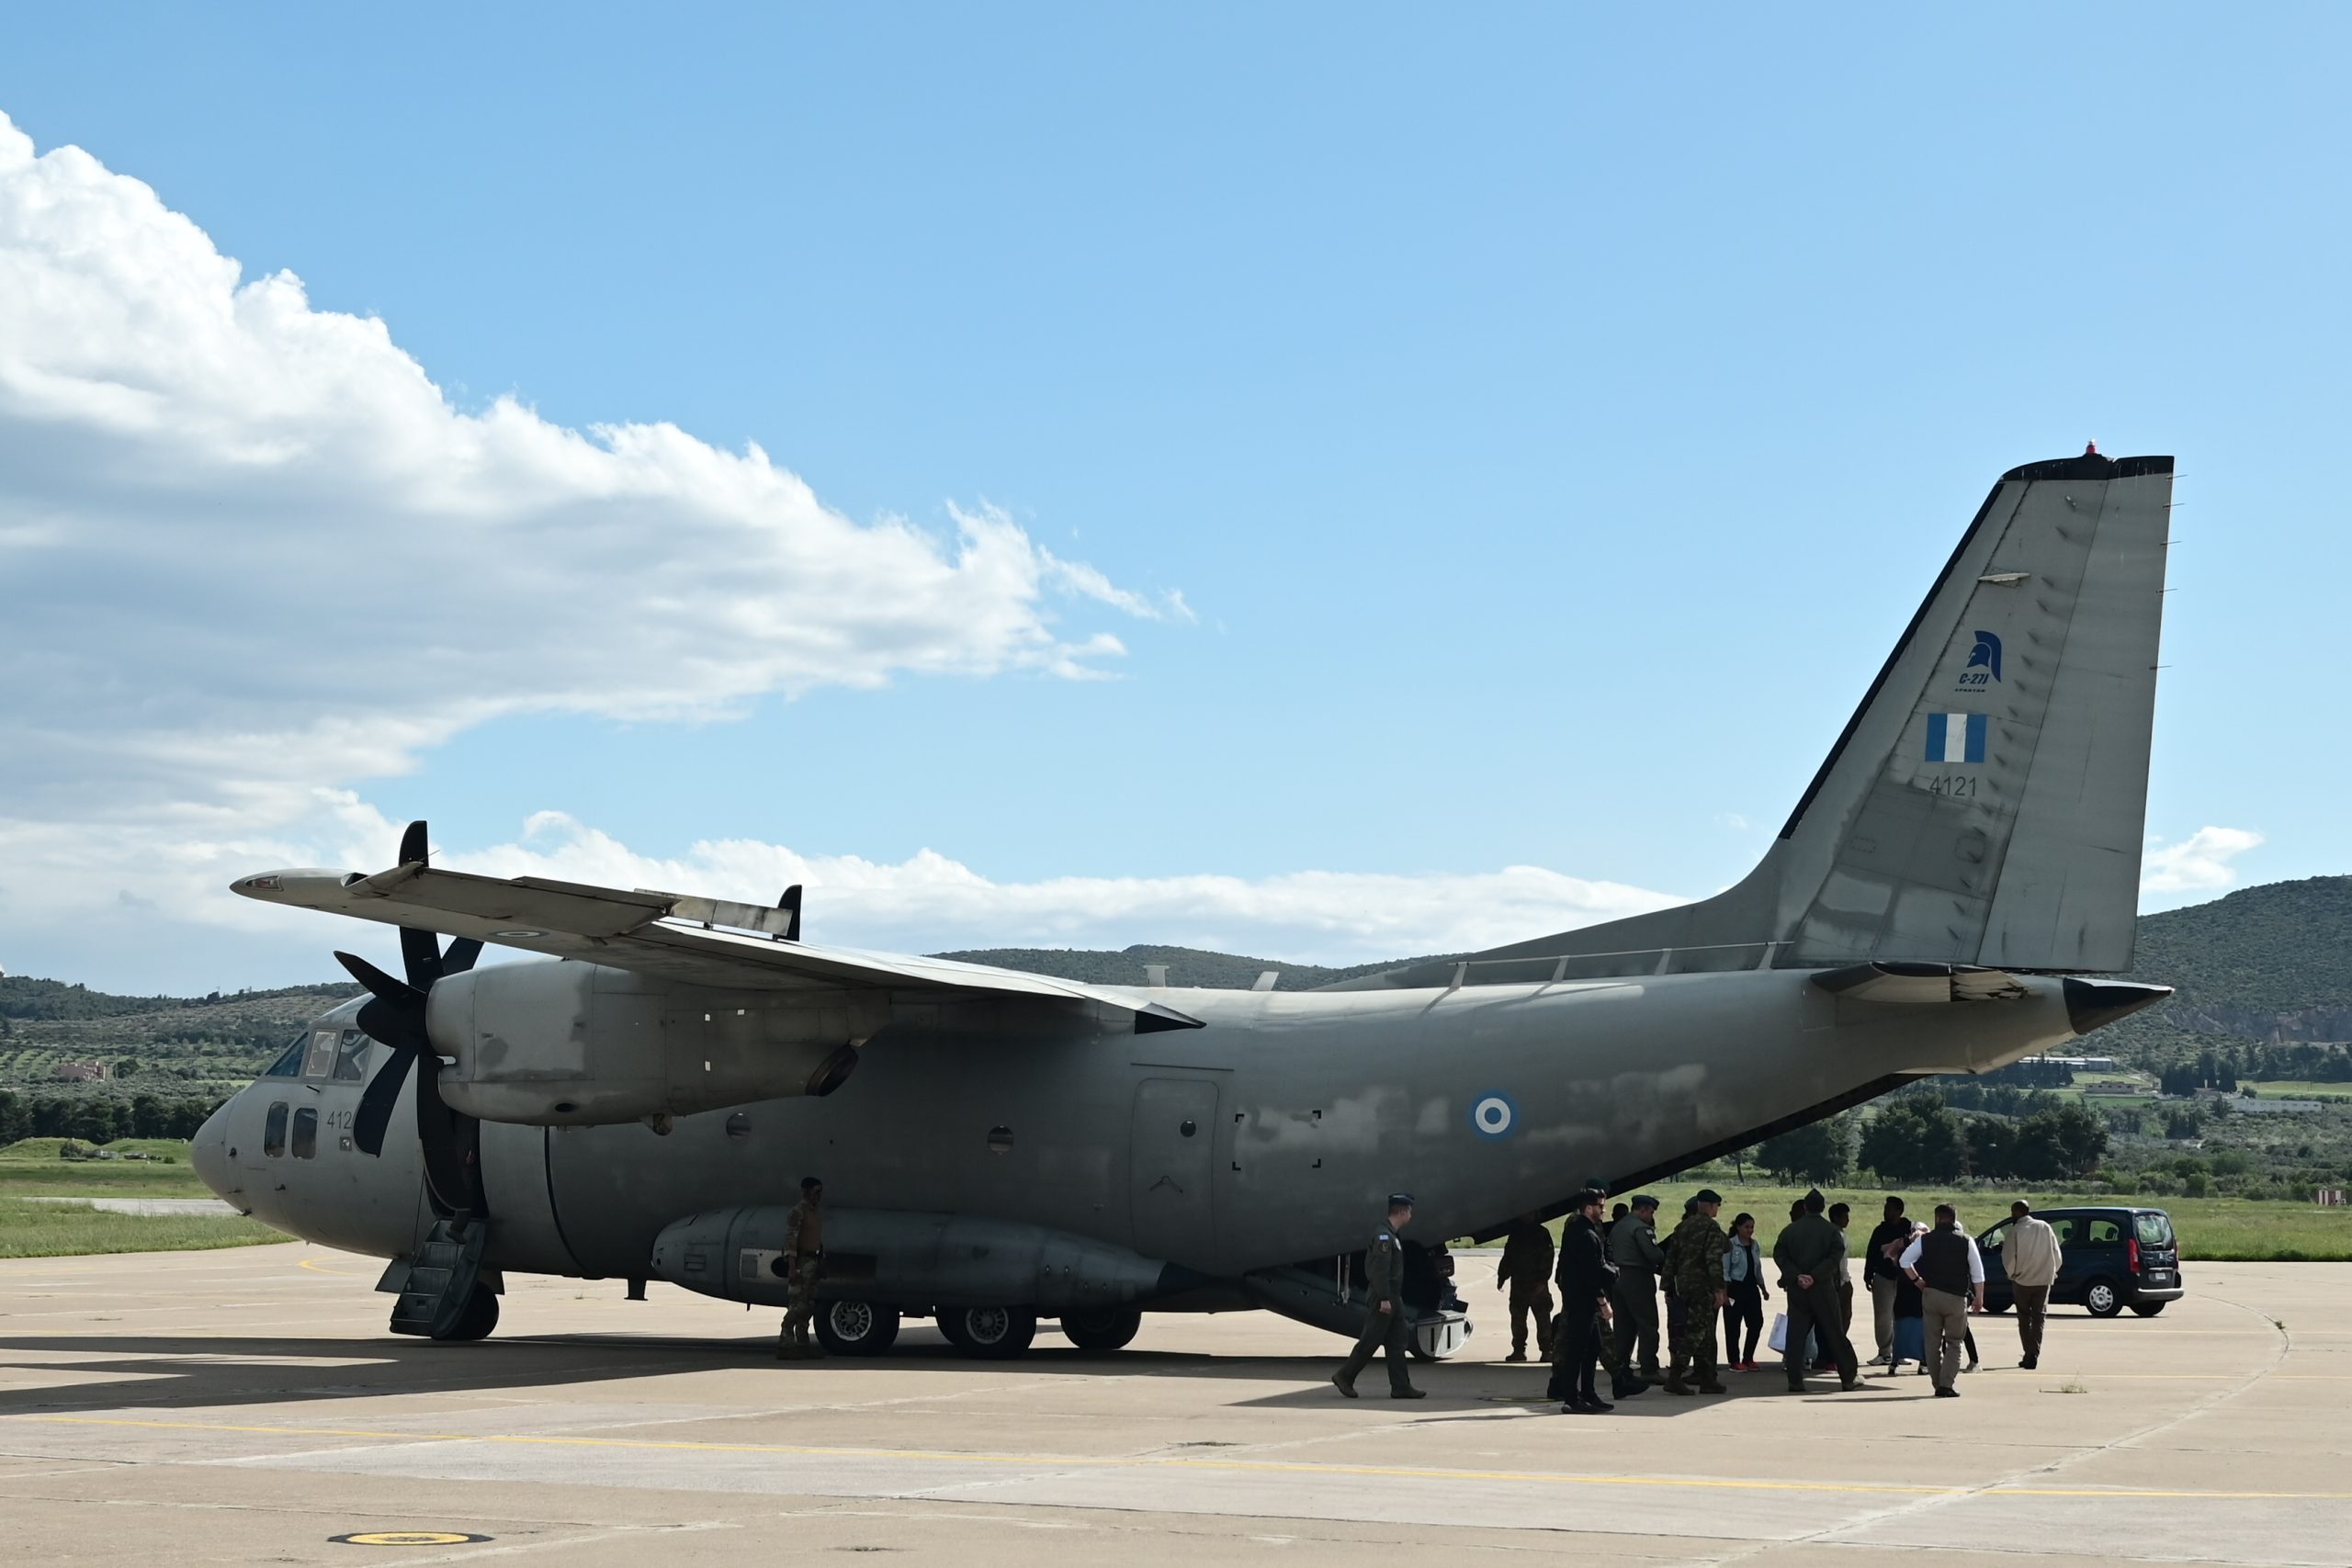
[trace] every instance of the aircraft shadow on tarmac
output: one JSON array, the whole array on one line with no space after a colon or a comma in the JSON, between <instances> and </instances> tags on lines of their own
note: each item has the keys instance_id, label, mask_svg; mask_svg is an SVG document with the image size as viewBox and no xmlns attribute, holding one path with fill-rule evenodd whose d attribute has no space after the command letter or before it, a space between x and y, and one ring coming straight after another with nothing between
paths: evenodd
<instances>
[{"instance_id":1,"label":"aircraft shadow on tarmac","mask_svg":"<svg viewBox=\"0 0 2352 1568\"><path fill-rule=\"evenodd\" d=\"M728 1369L791 1378L815 1370L991 1374L1013 1381L1041 1373L1105 1377L1192 1377L1289 1385L1235 1402L1249 1406L1281 1407L1340 1404L1329 1381L1341 1356L1237 1357L1130 1349L1104 1355L1045 1345L1017 1361L979 1360L959 1354L944 1340L917 1330L884 1359L777 1362L767 1337L724 1340L650 1336L548 1335L453 1345L390 1336L345 1339L93 1335L0 1336L0 1366L19 1371L137 1380L0 1388L0 1416L74 1409L230 1406L613 1382ZM1414 1377L1432 1396L1416 1410L1548 1408L1542 1365L1458 1362L1414 1366ZM1714 1404L1719 1399L1677 1399L1654 1391L1618 1404L1617 1416L1663 1417ZM1810 1398L1887 1397L1914 1391L1879 1379L1856 1394L1838 1394L1822 1379ZM1779 1376L1749 1375L1733 1381L1731 1398L1780 1394ZM1358 1382L1363 1404L1388 1404L1385 1372L1375 1363Z\"/></svg>"}]
</instances>

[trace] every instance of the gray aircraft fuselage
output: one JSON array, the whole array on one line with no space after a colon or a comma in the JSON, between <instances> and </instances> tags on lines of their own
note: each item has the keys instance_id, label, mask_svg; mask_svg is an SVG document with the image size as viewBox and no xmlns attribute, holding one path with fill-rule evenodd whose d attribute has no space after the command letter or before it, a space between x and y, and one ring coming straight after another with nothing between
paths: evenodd
<instances>
[{"instance_id":1,"label":"gray aircraft fuselage","mask_svg":"<svg viewBox=\"0 0 2352 1568\"><path fill-rule=\"evenodd\" d=\"M2075 1037L2062 981L2038 977L2018 999L1919 1007L1844 1000L1813 984L1811 971L1770 970L1449 989L1319 993L1159 990L1206 1027L1145 1034L1071 1027L1042 1006L1035 1032L1015 1032L994 1008L984 1032L941 1023L877 1034L840 1091L679 1118L666 1135L643 1125L551 1128L484 1122L480 1156L499 1267L589 1277L642 1275L652 1237L673 1222L704 1209L791 1202L802 1174L821 1175L833 1205L942 1211L1023 1220L1222 1277L1360 1248L1387 1190L1414 1190L1424 1238L1488 1231L1524 1211L1552 1208L1588 1179L1612 1187L1675 1168L1690 1156L1902 1076L1987 1070ZM345 1146L360 1082L266 1077L240 1094L205 1127L195 1157L207 1181L270 1224L322 1243L390 1258L412 1247L423 1214L419 1159L413 1142L394 1139L376 1159ZM274 1103L315 1110L322 1126L312 1157L264 1153L264 1122ZM322 1021L348 1028L352 1003Z\"/></svg>"}]
</instances>

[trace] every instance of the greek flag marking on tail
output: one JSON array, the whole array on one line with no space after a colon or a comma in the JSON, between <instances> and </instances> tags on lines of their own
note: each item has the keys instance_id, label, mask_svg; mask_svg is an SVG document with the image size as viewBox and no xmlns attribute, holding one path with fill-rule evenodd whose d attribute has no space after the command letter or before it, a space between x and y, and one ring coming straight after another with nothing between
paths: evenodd
<instances>
[{"instance_id":1,"label":"greek flag marking on tail","mask_svg":"<svg viewBox=\"0 0 2352 1568\"><path fill-rule=\"evenodd\" d=\"M1925 758L1931 762L1980 764L1985 761L1989 717L1982 714L1929 714L1928 720Z\"/></svg>"}]
</instances>

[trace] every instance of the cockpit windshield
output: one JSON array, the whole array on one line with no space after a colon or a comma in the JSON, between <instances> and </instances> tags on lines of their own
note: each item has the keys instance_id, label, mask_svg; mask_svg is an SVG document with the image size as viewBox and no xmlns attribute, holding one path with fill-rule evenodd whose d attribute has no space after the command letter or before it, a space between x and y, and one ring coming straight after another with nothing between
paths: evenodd
<instances>
[{"instance_id":1,"label":"cockpit windshield","mask_svg":"<svg viewBox=\"0 0 2352 1568\"><path fill-rule=\"evenodd\" d=\"M361 1081L366 1077L366 1066L373 1041L359 1029L345 1029L341 1033L333 1067L333 1078L344 1081Z\"/></svg>"},{"instance_id":2,"label":"cockpit windshield","mask_svg":"<svg viewBox=\"0 0 2352 1568\"><path fill-rule=\"evenodd\" d=\"M300 1076L302 1061L310 1042L308 1031L297 1035L281 1055L262 1075L267 1077L292 1077Z\"/></svg>"}]
</instances>

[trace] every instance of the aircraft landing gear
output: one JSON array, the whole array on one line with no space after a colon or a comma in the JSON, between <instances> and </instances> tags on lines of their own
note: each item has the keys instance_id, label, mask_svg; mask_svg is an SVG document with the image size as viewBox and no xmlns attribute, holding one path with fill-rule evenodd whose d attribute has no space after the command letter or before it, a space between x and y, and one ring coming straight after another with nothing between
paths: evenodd
<instances>
[{"instance_id":1,"label":"aircraft landing gear","mask_svg":"<svg viewBox=\"0 0 2352 1568\"><path fill-rule=\"evenodd\" d=\"M995 1307L943 1308L936 1316L942 1334L958 1349L967 1355L983 1359L1008 1359L1017 1358L1029 1348L1038 1325L1035 1313L1024 1308Z\"/></svg>"},{"instance_id":2,"label":"aircraft landing gear","mask_svg":"<svg viewBox=\"0 0 2352 1568\"><path fill-rule=\"evenodd\" d=\"M1062 1331L1079 1350L1100 1353L1118 1350L1131 1343L1139 1330L1142 1314L1134 1308L1110 1308L1064 1314L1059 1321Z\"/></svg>"},{"instance_id":3,"label":"aircraft landing gear","mask_svg":"<svg viewBox=\"0 0 2352 1568\"><path fill-rule=\"evenodd\" d=\"M498 1296L487 1287L477 1283L472 1289L464 1306L447 1331L433 1333L432 1337L438 1342L454 1342L480 1340L489 1336L499 1322L500 1307Z\"/></svg>"},{"instance_id":4,"label":"aircraft landing gear","mask_svg":"<svg viewBox=\"0 0 2352 1568\"><path fill-rule=\"evenodd\" d=\"M865 1302L837 1301L822 1304L814 1320L817 1337L829 1353L837 1356L874 1357L889 1350L900 1327L900 1314L896 1307Z\"/></svg>"}]
</instances>

